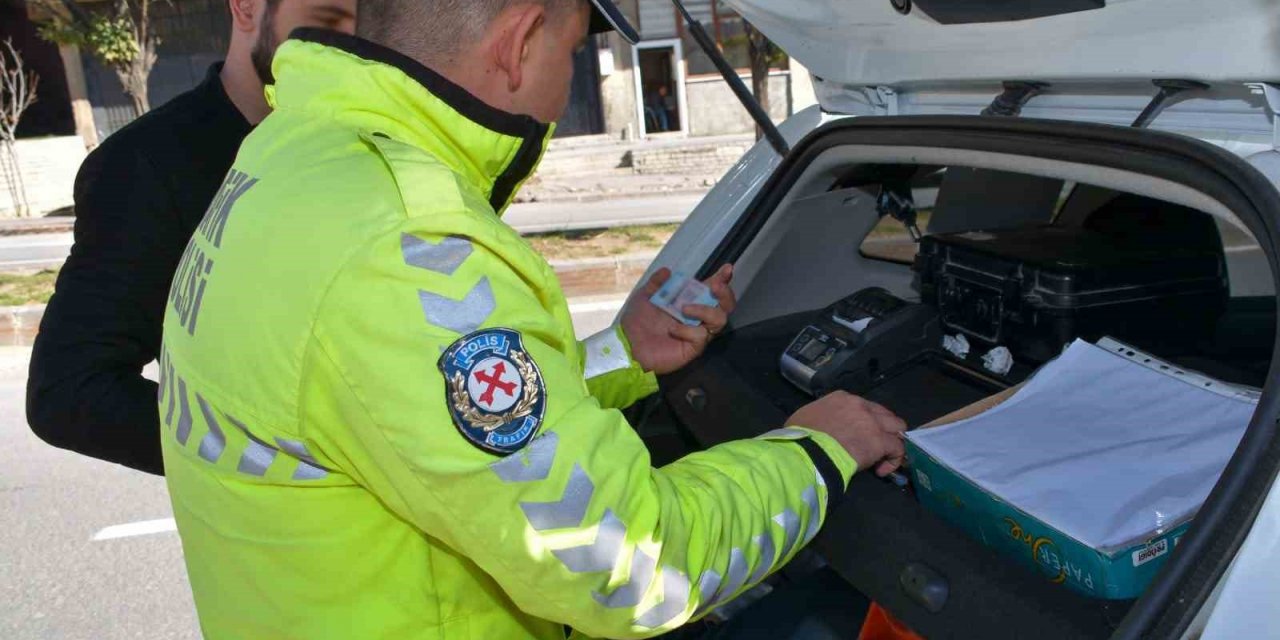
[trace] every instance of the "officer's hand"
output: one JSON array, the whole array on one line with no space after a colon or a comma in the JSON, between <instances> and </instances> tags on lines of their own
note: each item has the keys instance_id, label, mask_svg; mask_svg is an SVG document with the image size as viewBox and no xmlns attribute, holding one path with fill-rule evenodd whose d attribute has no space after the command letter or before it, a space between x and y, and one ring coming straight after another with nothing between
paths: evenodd
<instances>
[{"instance_id":1,"label":"officer's hand","mask_svg":"<svg viewBox=\"0 0 1280 640\"><path fill-rule=\"evenodd\" d=\"M843 391L836 391L803 407L788 419L786 425L803 427L828 434L835 438L857 462L859 471L875 467L877 475L882 477L898 469L904 461L905 453L902 437L906 430L906 423L883 406Z\"/></svg>"},{"instance_id":2,"label":"officer's hand","mask_svg":"<svg viewBox=\"0 0 1280 640\"><path fill-rule=\"evenodd\" d=\"M685 315L702 321L702 326L692 327L682 324L652 304L650 299L671 276L671 271L665 268L658 270L643 287L636 291L628 301L622 315L621 325L631 345L633 358L647 371L664 374L679 370L702 354L711 340L724 329L736 305L736 297L730 286L733 270L732 265L726 265L705 282L719 303L718 307L691 305L681 310Z\"/></svg>"}]
</instances>

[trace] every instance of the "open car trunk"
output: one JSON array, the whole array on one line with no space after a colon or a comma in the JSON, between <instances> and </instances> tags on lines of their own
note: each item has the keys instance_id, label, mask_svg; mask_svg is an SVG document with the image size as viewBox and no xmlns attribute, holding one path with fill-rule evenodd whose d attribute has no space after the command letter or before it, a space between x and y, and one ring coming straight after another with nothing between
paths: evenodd
<instances>
[{"instance_id":1,"label":"open car trunk","mask_svg":"<svg viewBox=\"0 0 1280 640\"><path fill-rule=\"evenodd\" d=\"M1081 595L1019 565L963 534L920 505L911 488L859 473L849 488L850 497L829 520L813 546L843 578L925 637L1043 638L1178 637L1187 632L1239 548L1272 484L1280 457L1275 425L1280 405L1277 392L1275 281L1280 203L1273 185L1238 157L1196 140L1149 131L1055 121L1002 118L910 116L837 119L814 132L792 151L698 274L704 278L725 263L735 263L740 305L730 330L692 367L662 379L661 404L648 407L641 434L675 433L671 455L773 430L810 398L781 375L779 357L822 307L867 287L880 287L909 302L927 304L910 240L885 254L877 251L876 230L899 224L878 214L877 195L889 185L909 184L921 209L934 208L925 235L1008 228L1077 224L1105 202L1129 202L1115 217L1129 233L1130 247L1143 247L1142 227L1124 227L1128 215L1153 219L1204 215L1211 233L1187 236L1187 242L1223 241L1231 292L1205 339L1181 349L1176 338L1152 342L1156 355L1234 383L1265 387L1253 419L1220 480L1157 576L1137 600L1108 600ZM946 366L923 365L867 382L854 390L891 408L916 427L1025 380L1044 361L1022 360L1007 375L993 375L976 365L938 357ZM1090 329L1142 342L1145 332L1117 325ZM920 598L922 574L935 596L941 588L941 601ZM1154 325L1150 334L1172 334Z\"/></svg>"}]
</instances>

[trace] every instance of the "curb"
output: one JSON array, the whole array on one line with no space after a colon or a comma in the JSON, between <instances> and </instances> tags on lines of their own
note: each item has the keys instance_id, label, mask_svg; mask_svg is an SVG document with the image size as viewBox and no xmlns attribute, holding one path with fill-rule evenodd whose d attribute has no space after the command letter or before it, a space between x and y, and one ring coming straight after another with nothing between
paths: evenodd
<instances>
[{"instance_id":1,"label":"curb","mask_svg":"<svg viewBox=\"0 0 1280 640\"><path fill-rule=\"evenodd\" d=\"M586 271L594 271L606 269L618 270L639 268L646 269L657 256L658 252L648 252L596 258L548 261L557 275L568 274L573 274Z\"/></svg>"},{"instance_id":2,"label":"curb","mask_svg":"<svg viewBox=\"0 0 1280 640\"><path fill-rule=\"evenodd\" d=\"M566 298L613 293L629 292L658 255L654 253L630 254L612 257L556 261L550 263L560 282Z\"/></svg>"},{"instance_id":3,"label":"curb","mask_svg":"<svg viewBox=\"0 0 1280 640\"><path fill-rule=\"evenodd\" d=\"M0 220L0 237L70 232L74 231L75 218L69 216L65 221L61 220L49 222L43 221L28 223L24 221L14 221Z\"/></svg>"}]
</instances>

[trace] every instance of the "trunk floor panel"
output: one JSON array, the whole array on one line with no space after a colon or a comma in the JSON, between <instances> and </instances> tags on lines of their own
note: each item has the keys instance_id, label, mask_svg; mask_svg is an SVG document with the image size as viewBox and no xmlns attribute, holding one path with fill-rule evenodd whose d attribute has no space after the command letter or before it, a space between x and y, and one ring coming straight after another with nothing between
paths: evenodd
<instances>
[{"instance_id":1,"label":"trunk floor panel","mask_svg":"<svg viewBox=\"0 0 1280 640\"><path fill-rule=\"evenodd\" d=\"M1063 588L997 554L921 507L910 490L861 473L850 483L849 498L832 516L813 544L836 572L922 635L931 638L1094 638L1110 636L1134 602L1089 599ZM770 320L729 333L713 345L707 356L684 371L662 378L663 415L678 422L698 447L709 447L722 442L758 435L775 427L811 398L783 379L778 370L778 357L814 314L810 312ZM923 364L904 370L864 395L898 412L915 427L998 391L977 380L966 380L947 368ZM1259 384L1253 362L1269 352L1271 331L1248 331L1243 337L1240 328L1275 327L1275 302L1243 299L1234 300L1213 342L1178 360L1236 382ZM942 575L948 584L949 598L940 613L930 613L900 586L900 574L911 563L921 563Z\"/></svg>"}]
</instances>

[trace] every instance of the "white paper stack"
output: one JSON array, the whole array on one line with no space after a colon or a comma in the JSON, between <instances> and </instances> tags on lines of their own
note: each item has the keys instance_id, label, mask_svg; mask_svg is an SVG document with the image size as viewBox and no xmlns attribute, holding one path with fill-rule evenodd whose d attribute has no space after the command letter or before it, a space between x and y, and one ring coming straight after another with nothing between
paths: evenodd
<instances>
[{"instance_id":1,"label":"white paper stack","mask_svg":"<svg viewBox=\"0 0 1280 640\"><path fill-rule=\"evenodd\" d=\"M1077 340L1059 358L1042 368L1018 393L1004 403L977 416L948 425L911 432L907 437L942 463L998 497L1089 546L1101 550L1121 548L1167 530L1191 518L1205 500L1237 446L1256 407L1257 394L1173 367L1114 341L1105 340L1097 346Z\"/></svg>"}]
</instances>

